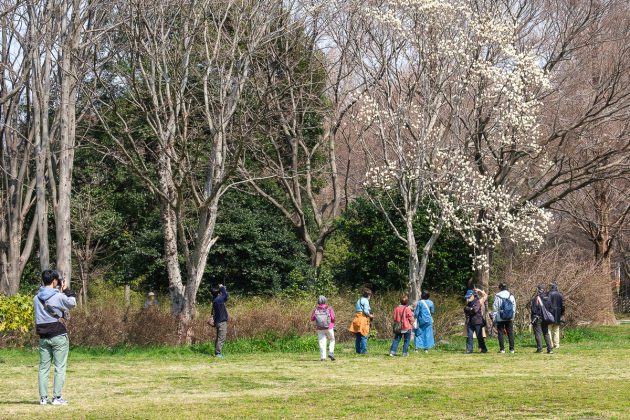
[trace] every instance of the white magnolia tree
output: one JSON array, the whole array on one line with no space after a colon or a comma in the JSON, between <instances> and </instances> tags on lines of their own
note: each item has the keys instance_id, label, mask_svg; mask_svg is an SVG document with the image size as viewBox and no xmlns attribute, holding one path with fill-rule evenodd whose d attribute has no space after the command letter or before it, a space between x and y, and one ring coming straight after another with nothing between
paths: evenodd
<instances>
[{"instance_id":1,"label":"white magnolia tree","mask_svg":"<svg viewBox=\"0 0 630 420\"><path fill-rule=\"evenodd\" d=\"M497 183L492 168L480 167L484 155L522 156L541 154L537 116L541 105L536 95L549 85L533 54L515 49L517 23L490 9L483 13L476 2L454 0L450 1L386 1L367 8L367 15L373 19L375 35L364 60L364 73L369 74L374 66L387 65L386 77L363 99L364 111L361 121L370 128L364 141L371 165L365 180L372 199L384 210L386 202L395 205L404 223L404 231L399 231L391 219L390 223L398 237L406 243L409 253L409 286L413 299L419 294L431 248L445 226L458 231L473 251L471 255L475 270L486 270L489 264L487 252L506 236L531 250L542 242L550 216L532 203L525 201L518 191ZM432 236L426 239L420 259L413 224L421 205L431 208Z\"/></svg>"}]
</instances>

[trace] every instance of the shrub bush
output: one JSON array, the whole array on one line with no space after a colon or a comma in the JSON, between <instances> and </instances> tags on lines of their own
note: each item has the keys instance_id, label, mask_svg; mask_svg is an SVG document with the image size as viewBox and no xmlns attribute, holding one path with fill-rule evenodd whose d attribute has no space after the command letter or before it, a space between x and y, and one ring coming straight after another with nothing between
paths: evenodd
<instances>
[{"instance_id":1,"label":"shrub bush","mask_svg":"<svg viewBox=\"0 0 630 420\"><path fill-rule=\"evenodd\" d=\"M17 294L11 297L7 297L0 294L0 345L16 344L20 344L28 337L34 321L33 297L27 295Z\"/></svg>"},{"instance_id":2,"label":"shrub bush","mask_svg":"<svg viewBox=\"0 0 630 420\"><path fill-rule=\"evenodd\" d=\"M540 255L523 258L515 263L502 277L508 283L510 291L517 300L517 312L515 322L516 328L520 330L528 328L530 323L531 301L534 297L537 285L542 284L547 288L550 282L557 281L559 291L563 294L566 308L564 319L568 326L592 325L606 325L615 323L612 288L609 275L602 273L602 269L591 262L582 260L577 256L560 248L550 250ZM492 287L492 292L496 291L496 287Z\"/></svg>"},{"instance_id":3,"label":"shrub bush","mask_svg":"<svg viewBox=\"0 0 630 420\"><path fill-rule=\"evenodd\" d=\"M177 330L177 319L172 316L168 307L168 298L164 296L159 297L160 306L143 309L137 295L131 308L125 308L119 291L111 290L101 295L92 297L89 303L72 311L67 323L72 345L77 346L117 348L127 346L149 346L176 345L178 341ZM316 297L289 297L285 296L269 297L242 297L232 296L228 303L230 321L227 338L231 346L248 346L253 351L289 351L316 348L315 330L309 316L316 305ZM463 319L460 303L455 298L436 295L431 297L436 306L436 313L434 317L436 341L457 331L457 326ZM372 327L372 338L391 339L393 335L391 325L394 308L399 304L399 293L390 292L375 295L370 302L375 315ZM333 306L336 314L336 340L349 341L355 338L346 330L354 315L354 305L360 293L348 291L329 297L329 304ZM191 326L193 343L200 352L209 351L204 344L214 340L215 331L208 323L211 311L210 305L199 305ZM31 340L31 345L36 345L37 338L31 328L32 322L31 317L26 331L32 331L26 338ZM28 297L25 312L32 311L32 300ZM5 341L4 345L16 345L9 343Z\"/></svg>"}]
</instances>

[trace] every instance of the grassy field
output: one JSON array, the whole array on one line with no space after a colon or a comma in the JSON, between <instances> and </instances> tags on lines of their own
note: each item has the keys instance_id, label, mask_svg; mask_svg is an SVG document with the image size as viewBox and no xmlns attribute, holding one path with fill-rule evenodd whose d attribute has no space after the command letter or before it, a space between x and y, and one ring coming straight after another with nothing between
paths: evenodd
<instances>
[{"instance_id":1,"label":"grassy field","mask_svg":"<svg viewBox=\"0 0 630 420\"><path fill-rule=\"evenodd\" d=\"M37 355L36 351L0 350L0 418L9 418L173 418L255 417L270 418L324 418L339 417L372 418L420 417L427 418L503 418L630 418L630 324L616 327L568 331L560 348L554 355L536 354L531 334L518 337L516 354L498 354L496 340L490 340L490 353L465 355L463 337L455 337L436 351L391 359L387 354L389 342L370 342L368 356L355 356L349 343L338 346L336 362L319 362L317 350L297 352L317 347L313 337L296 338L274 347L269 339L254 343L228 343L224 350L227 357L221 360L207 356L212 346L177 348L93 350L72 349L64 395L70 402L68 407L38 406L37 401Z\"/></svg>"}]
</instances>

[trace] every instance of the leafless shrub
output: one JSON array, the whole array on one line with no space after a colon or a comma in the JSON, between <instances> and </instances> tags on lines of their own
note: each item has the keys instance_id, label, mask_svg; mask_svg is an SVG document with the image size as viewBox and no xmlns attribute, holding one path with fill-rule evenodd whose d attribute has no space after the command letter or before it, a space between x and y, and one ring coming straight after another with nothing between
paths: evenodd
<instances>
[{"instance_id":1,"label":"leafless shrub","mask_svg":"<svg viewBox=\"0 0 630 420\"><path fill-rule=\"evenodd\" d=\"M568 325L601 324L611 324L615 322L613 303L612 287L609 274L603 272L602 268L591 261L585 261L573 253L558 246L539 255L520 259L504 277L517 301L516 328L520 330L527 328L530 322L530 313L531 301L535 293L537 285L542 284L546 287L554 280L558 285L559 291L564 295L566 310L564 319Z\"/></svg>"}]
</instances>

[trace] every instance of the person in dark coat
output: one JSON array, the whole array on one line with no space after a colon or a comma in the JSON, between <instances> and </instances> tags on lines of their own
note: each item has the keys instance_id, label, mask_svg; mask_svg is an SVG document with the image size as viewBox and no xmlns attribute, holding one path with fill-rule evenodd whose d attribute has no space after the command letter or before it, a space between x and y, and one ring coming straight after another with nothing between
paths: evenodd
<instances>
[{"instance_id":1,"label":"person in dark coat","mask_svg":"<svg viewBox=\"0 0 630 420\"><path fill-rule=\"evenodd\" d=\"M537 288L536 294L531 302L531 320L535 336L537 348L536 353L542 353L542 336L544 335L545 342L547 347L547 353L552 355L553 351L548 327L550 322L544 320L543 307L547 308L548 303L548 299L543 285L539 285Z\"/></svg>"},{"instance_id":2,"label":"person in dark coat","mask_svg":"<svg viewBox=\"0 0 630 420\"><path fill-rule=\"evenodd\" d=\"M467 301L464 310L466 316L467 336L467 342L466 353L472 353L473 349L473 334L475 334L477 338L479 348L481 353L485 353L488 352L483 335L483 314L482 309L484 304L487 299L487 295L483 290L475 288L467 291L464 297Z\"/></svg>"},{"instance_id":3,"label":"person in dark coat","mask_svg":"<svg viewBox=\"0 0 630 420\"><path fill-rule=\"evenodd\" d=\"M228 314L225 303L227 302L229 296L225 286L221 284L217 287L217 286L211 288L212 300L212 315L210 319L210 324L215 327L216 331L215 348L215 357L222 358L223 356L222 350L227 334Z\"/></svg>"},{"instance_id":4,"label":"person in dark coat","mask_svg":"<svg viewBox=\"0 0 630 420\"><path fill-rule=\"evenodd\" d=\"M553 347L558 349L560 346L560 329L561 321L564 315L565 310L564 299L562 294L558 290L557 283L553 282L549 286L548 300L549 306L549 310L554 317L554 323L549 324L550 334Z\"/></svg>"}]
</instances>

